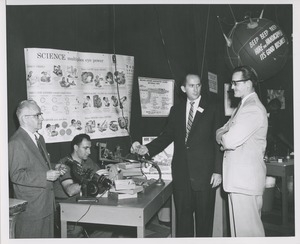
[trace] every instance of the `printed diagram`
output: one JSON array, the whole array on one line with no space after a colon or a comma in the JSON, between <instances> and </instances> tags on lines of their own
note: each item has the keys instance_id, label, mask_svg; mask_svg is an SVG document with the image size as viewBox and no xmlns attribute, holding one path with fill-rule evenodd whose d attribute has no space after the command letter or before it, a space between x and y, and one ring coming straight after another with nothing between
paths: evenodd
<instances>
[{"instance_id":1,"label":"printed diagram","mask_svg":"<svg viewBox=\"0 0 300 244\"><path fill-rule=\"evenodd\" d=\"M68 75L66 76L69 78L73 78L77 79L78 77L78 71L76 67L71 66L67 66L67 71L66 71Z\"/></svg>"},{"instance_id":2,"label":"printed diagram","mask_svg":"<svg viewBox=\"0 0 300 244\"><path fill-rule=\"evenodd\" d=\"M109 98L107 97L103 97L103 99L105 107L109 107L110 105Z\"/></svg>"},{"instance_id":3,"label":"printed diagram","mask_svg":"<svg viewBox=\"0 0 300 244\"><path fill-rule=\"evenodd\" d=\"M70 126L75 128L77 130L82 130L82 124L80 120L72 119L71 121L71 125Z\"/></svg>"},{"instance_id":4,"label":"printed diagram","mask_svg":"<svg viewBox=\"0 0 300 244\"><path fill-rule=\"evenodd\" d=\"M50 82L51 81L51 77L49 73L46 71L42 71L41 74L42 75L40 79L42 83L43 82Z\"/></svg>"},{"instance_id":5,"label":"printed diagram","mask_svg":"<svg viewBox=\"0 0 300 244\"><path fill-rule=\"evenodd\" d=\"M38 77L33 76L33 71L29 71L27 75L27 79L26 80L28 85L31 86L38 82Z\"/></svg>"},{"instance_id":6,"label":"printed diagram","mask_svg":"<svg viewBox=\"0 0 300 244\"><path fill-rule=\"evenodd\" d=\"M54 65L53 70L53 72L55 75L60 77L63 76L63 72L60 65Z\"/></svg>"},{"instance_id":7,"label":"printed diagram","mask_svg":"<svg viewBox=\"0 0 300 244\"><path fill-rule=\"evenodd\" d=\"M115 76L115 80L117 83L121 85L125 84L126 80L124 72L122 71L118 72L120 71L116 71L114 74Z\"/></svg>"},{"instance_id":8,"label":"printed diagram","mask_svg":"<svg viewBox=\"0 0 300 244\"><path fill-rule=\"evenodd\" d=\"M142 105L144 104L148 104L150 103L151 93L150 91L144 90L140 90L140 100Z\"/></svg>"},{"instance_id":9,"label":"printed diagram","mask_svg":"<svg viewBox=\"0 0 300 244\"><path fill-rule=\"evenodd\" d=\"M111 96L111 99L113 103L114 108L115 107L117 107L119 103L118 104L118 100L116 96Z\"/></svg>"},{"instance_id":10,"label":"printed diagram","mask_svg":"<svg viewBox=\"0 0 300 244\"><path fill-rule=\"evenodd\" d=\"M102 76L98 75L96 75L94 82L95 82L95 86L98 87L102 87L102 82L103 84L104 78Z\"/></svg>"},{"instance_id":11,"label":"printed diagram","mask_svg":"<svg viewBox=\"0 0 300 244\"><path fill-rule=\"evenodd\" d=\"M109 124L109 128L110 130L115 132L116 131L118 130L118 126L117 121L111 121Z\"/></svg>"},{"instance_id":12,"label":"printed diagram","mask_svg":"<svg viewBox=\"0 0 300 244\"><path fill-rule=\"evenodd\" d=\"M86 96L86 97L83 103L83 108L90 107L92 107L92 102L90 96Z\"/></svg>"},{"instance_id":13,"label":"printed diagram","mask_svg":"<svg viewBox=\"0 0 300 244\"><path fill-rule=\"evenodd\" d=\"M107 130L108 126L108 124L106 120L104 122L100 123L97 124L97 127L100 132L103 132Z\"/></svg>"},{"instance_id":14,"label":"printed diagram","mask_svg":"<svg viewBox=\"0 0 300 244\"><path fill-rule=\"evenodd\" d=\"M81 81L85 84L93 82L94 76L95 75L91 72L82 72L81 77Z\"/></svg>"},{"instance_id":15,"label":"printed diagram","mask_svg":"<svg viewBox=\"0 0 300 244\"><path fill-rule=\"evenodd\" d=\"M94 95L93 98L93 104L95 108L101 108L102 106L102 102L100 97L98 96L100 95Z\"/></svg>"},{"instance_id":16,"label":"printed diagram","mask_svg":"<svg viewBox=\"0 0 300 244\"><path fill-rule=\"evenodd\" d=\"M107 72L106 79L106 83L108 83L112 85L114 83L113 76L112 72Z\"/></svg>"},{"instance_id":17,"label":"printed diagram","mask_svg":"<svg viewBox=\"0 0 300 244\"><path fill-rule=\"evenodd\" d=\"M49 136L53 137L58 135L58 133L57 129L60 127L59 124L54 124L50 125L52 124L47 124L46 126L46 130Z\"/></svg>"},{"instance_id":18,"label":"printed diagram","mask_svg":"<svg viewBox=\"0 0 300 244\"><path fill-rule=\"evenodd\" d=\"M119 117L118 119L118 123L121 129L126 129L128 124L128 117Z\"/></svg>"},{"instance_id":19,"label":"printed diagram","mask_svg":"<svg viewBox=\"0 0 300 244\"><path fill-rule=\"evenodd\" d=\"M67 88L71 86L76 86L76 84L74 80L73 79L70 83L69 78L65 78L64 75L61 80L59 82L60 86L63 87Z\"/></svg>"},{"instance_id":20,"label":"printed diagram","mask_svg":"<svg viewBox=\"0 0 300 244\"><path fill-rule=\"evenodd\" d=\"M95 129L95 120L90 120L86 122L85 129L85 133L94 133L95 131L94 127Z\"/></svg>"}]
</instances>

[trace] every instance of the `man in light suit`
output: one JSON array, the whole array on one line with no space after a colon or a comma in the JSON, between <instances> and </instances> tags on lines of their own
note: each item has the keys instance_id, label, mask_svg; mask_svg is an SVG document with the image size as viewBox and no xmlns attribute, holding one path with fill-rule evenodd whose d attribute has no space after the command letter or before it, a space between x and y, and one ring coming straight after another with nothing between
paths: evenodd
<instances>
[{"instance_id":1,"label":"man in light suit","mask_svg":"<svg viewBox=\"0 0 300 244\"><path fill-rule=\"evenodd\" d=\"M201 87L200 76L193 74L188 74L181 87L182 91L187 94L187 100L171 107L167 125L163 132L154 140L145 146L142 145L138 142L134 142L131 149L132 152L144 155L148 153L151 157L156 155L168 146L172 142L174 142L174 153L172 163L173 193L176 212L176 237L194 237L194 215L195 213L196 233L196 237L211 237L212 235L215 198L215 189L221 182L222 154L215 140L215 131L220 125L220 110L218 104L208 100L208 98L201 94Z\"/></svg>"},{"instance_id":2,"label":"man in light suit","mask_svg":"<svg viewBox=\"0 0 300 244\"><path fill-rule=\"evenodd\" d=\"M223 167L223 186L225 191L229 193L228 197L229 205L230 225L232 237L250 237L254 236L258 237L265 236L263 225L261 219L262 197L265 186L266 170L266 166L263 158L265 152L268 123L266 110L259 99L254 88L258 81L257 75L254 69L248 66L241 66L234 69L231 84L234 91L234 97L241 97L241 102L227 123L216 132L216 140L221 145L221 149L224 150Z\"/></svg>"},{"instance_id":3,"label":"man in light suit","mask_svg":"<svg viewBox=\"0 0 300 244\"><path fill-rule=\"evenodd\" d=\"M14 198L25 200L28 202L26 210L19 215L16 224L16 238L49 238L54 237L54 200L53 183L60 175L65 173L64 171L54 170L51 169L49 155L46 150L45 142L43 136L36 132L42 128L42 124L43 118L40 107L32 100L23 100L18 106L16 112L20 125L18 129L10 139L8 146L9 168L10 178L13 185L14 194Z\"/></svg>"}]
</instances>

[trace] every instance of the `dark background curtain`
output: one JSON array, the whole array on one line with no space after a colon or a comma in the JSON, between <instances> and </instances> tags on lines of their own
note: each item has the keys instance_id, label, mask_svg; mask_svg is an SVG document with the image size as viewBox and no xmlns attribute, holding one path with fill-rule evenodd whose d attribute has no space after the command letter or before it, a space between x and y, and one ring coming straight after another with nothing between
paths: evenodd
<instances>
[{"instance_id":1,"label":"dark background curtain","mask_svg":"<svg viewBox=\"0 0 300 244\"><path fill-rule=\"evenodd\" d=\"M8 137L12 135L19 126L15 114L15 109L20 101L26 99L26 79L24 57L24 48L49 48L85 52L118 54L134 56L135 68L132 101L130 137L124 137L93 140L92 158L98 162L98 151L96 147L96 142L106 142L109 149L114 149L117 145L121 146L123 157L128 153L132 141L141 140L141 136L157 136L166 124L167 118L142 118L140 104L137 80L138 76L158 78L175 79L175 102L182 98L180 90L180 83L188 72L198 73L202 78L204 92L208 93L207 72L212 72L218 75L218 94L209 94L223 103L223 84L231 80L231 73L225 63L224 54L225 40L216 16L220 16L222 26L226 34L230 31L234 24L233 16L228 5L148 5L76 5L44 6L7 6L7 45L8 107ZM286 135L293 141L293 79L292 20L292 5L231 5L236 21L242 21L246 15L254 17L258 17L264 7L264 17L277 23L285 32L290 42L290 49L287 63L281 71L261 84L259 93L264 104L266 103L266 89L284 89L286 100L283 123ZM46 144L53 164L70 151L70 142Z\"/></svg>"}]
</instances>

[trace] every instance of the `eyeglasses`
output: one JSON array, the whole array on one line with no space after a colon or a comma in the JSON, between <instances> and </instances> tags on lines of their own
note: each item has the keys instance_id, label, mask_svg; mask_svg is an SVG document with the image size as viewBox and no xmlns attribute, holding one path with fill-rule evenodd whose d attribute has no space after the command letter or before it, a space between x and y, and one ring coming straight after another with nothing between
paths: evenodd
<instances>
[{"instance_id":1,"label":"eyeglasses","mask_svg":"<svg viewBox=\"0 0 300 244\"><path fill-rule=\"evenodd\" d=\"M230 84L236 86L238 82L244 82L250 80L248 79L243 79L241 80L233 81L229 82L232 83Z\"/></svg>"},{"instance_id":2,"label":"eyeglasses","mask_svg":"<svg viewBox=\"0 0 300 244\"><path fill-rule=\"evenodd\" d=\"M35 117L40 118L42 117L43 113L36 113L38 114L26 115L24 116L29 116L27 117L31 116Z\"/></svg>"}]
</instances>

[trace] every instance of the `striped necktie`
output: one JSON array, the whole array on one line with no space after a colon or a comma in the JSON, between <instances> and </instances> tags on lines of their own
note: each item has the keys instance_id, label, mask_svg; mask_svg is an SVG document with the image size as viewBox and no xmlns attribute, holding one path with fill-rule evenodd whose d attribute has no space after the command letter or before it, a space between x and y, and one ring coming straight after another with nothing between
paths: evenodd
<instances>
[{"instance_id":1,"label":"striped necktie","mask_svg":"<svg viewBox=\"0 0 300 244\"><path fill-rule=\"evenodd\" d=\"M194 111L194 107L193 107L195 102L193 101L194 102L190 102L191 107L190 108L188 118L186 129L186 135L185 140L186 142L188 137L192 126L193 118Z\"/></svg>"}]
</instances>

